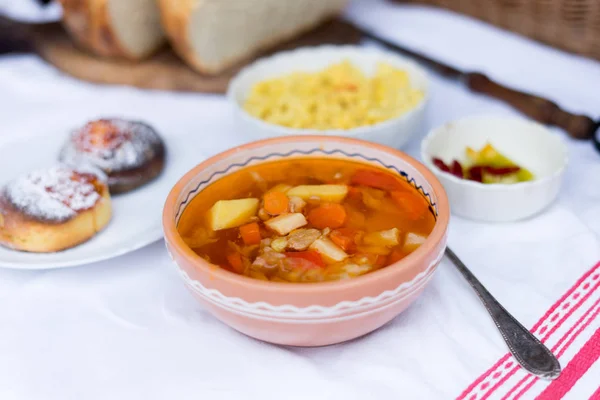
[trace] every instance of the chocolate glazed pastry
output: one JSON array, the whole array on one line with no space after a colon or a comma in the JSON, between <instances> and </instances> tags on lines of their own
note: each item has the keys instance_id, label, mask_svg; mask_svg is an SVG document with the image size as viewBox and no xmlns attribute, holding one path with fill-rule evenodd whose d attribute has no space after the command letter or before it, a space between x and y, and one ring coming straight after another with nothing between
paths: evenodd
<instances>
[{"instance_id":1,"label":"chocolate glazed pastry","mask_svg":"<svg viewBox=\"0 0 600 400\"><path fill-rule=\"evenodd\" d=\"M90 163L101 169L107 174L109 187L111 194L118 194L127 192L137 188L156 178L162 171L165 163L166 151L163 141L153 128L146 124L139 122L120 119L101 119L90 122L83 127L74 131L62 149L59 157L62 162L75 165L84 162Z\"/></svg>"}]
</instances>

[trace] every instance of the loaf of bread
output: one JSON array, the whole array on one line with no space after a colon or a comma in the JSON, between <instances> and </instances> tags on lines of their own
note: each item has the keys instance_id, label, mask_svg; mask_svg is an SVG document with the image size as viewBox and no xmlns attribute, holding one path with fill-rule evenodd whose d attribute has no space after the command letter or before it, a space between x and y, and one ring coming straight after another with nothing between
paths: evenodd
<instances>
[{"instance_id":1,"label":"loaf of bread","mask_svg":"<svg viewBox=\"0 0 600 400\"><path fill-rule=\"evenodd\" d=\"M63 22L71 37L81 46L95 54L101 56L125 58L135 60L145 58L156 50L164 43L165 39L161 26L159 12L156 0L60 0L63 8Z\"/></svg>"},{"instance_id":2,"label":"loaf of bread","mask_svg":"<svg viewBox=\"0 0 600 400\"><path fill-rule=\"evenodd\" d=\"M216 74L264 49L282 42L313 28L323 21L340 13L349 0L159 0L161 16L163 27L174 49L191 67L200 72L210 74Z\"/></svg>"}]
</instances>

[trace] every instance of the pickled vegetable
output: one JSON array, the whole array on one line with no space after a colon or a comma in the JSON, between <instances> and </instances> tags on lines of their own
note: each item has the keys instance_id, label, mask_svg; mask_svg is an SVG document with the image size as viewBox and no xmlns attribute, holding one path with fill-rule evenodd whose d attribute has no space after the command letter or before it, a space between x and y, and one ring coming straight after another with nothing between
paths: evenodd
<instances>
[{"instance_id":1,"label":"pickled vegetable","mask_svg":"<svg viewBox=\"0 0 600 400\"><path fill-rule=\"evenodd\" d=\"M449 165L439 158L433 158L434 165L442 171L453 175L462 179L466 179L486 184L510 184L530 181L534 179L534 175L528 170L516 164L510 159L496 150L492 145L488 143L480 150L478 151L468 146L465 151L466 159L462 161L453 160Z\"/></svg>"}]
</instances>

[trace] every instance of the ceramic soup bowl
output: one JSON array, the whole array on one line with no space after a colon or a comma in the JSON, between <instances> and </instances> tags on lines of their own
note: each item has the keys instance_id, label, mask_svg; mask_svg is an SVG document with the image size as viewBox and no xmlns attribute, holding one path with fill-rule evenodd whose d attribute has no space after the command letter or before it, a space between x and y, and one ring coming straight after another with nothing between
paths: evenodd
<instances>
[{"instance_id":1,"label":"ceramic soup bowl","mask_svg":"<svg viewBox=\"0 0 600 400\"><path fill-rule=\"evenodd\" d=\"M217 318L231 327L249 336L272 343L299 346L317 346L333 344L360 337L386 324L409 306L423 290L431 278L444 253L449 219L449 207L447 197L441 184L427 168L402 152L380 145L355 139L327 136L294 136L257 141L219 154L198 165L181 178L169 194L163 211L163 222L166 244L178 273L198 301ZM177 225L186 206L210 184L246 166L288 158L304 158L324 157L352 160L381 167L398 174L409 182L429 202L431 210L436 216L435 226L425 243L412 253L396 263L362 276L346 280L314 283L290 283L261 281L236 274L209 263L192 251L184 242L177 230Z\"/></svg>"}]
</instances>

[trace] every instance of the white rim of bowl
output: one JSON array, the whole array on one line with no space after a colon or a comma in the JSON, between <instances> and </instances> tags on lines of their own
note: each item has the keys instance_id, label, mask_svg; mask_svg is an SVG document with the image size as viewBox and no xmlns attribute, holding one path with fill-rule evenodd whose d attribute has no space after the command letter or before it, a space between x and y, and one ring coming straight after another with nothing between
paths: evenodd
<instances>
[{"instance_id":1,"label":"white rim of bowl","mask_svg":"<svg viewBox=\"0 0 600 400\"><path fill-rule=\"evenodd\" d=\"M277 129L288 135L319 135L352 136L371 131L376 128L384 128L400 121L407 119L418 111L424 108L429 99L429 79L426 70L410 59L389 51L384 50L353 45L321 45L317 46L307 46L292 50L283 51L267 57L261 58L242 68L238 73L230 82L226 95L227 99L231 103L236 111L245 119L260 126L265 129ZM345 51L364 52L369 52L380 55L382 59L389 58L399 60L415 69L416 73L422 75L424 87L423 89L424 95L421 101L413 108L401 115L372 125L367 125L349 129L333 129L321 130L305 128L292 128L280 125L269 123L253 116L244 110L235 98L235 94L241 81L255 68L259 68L266 64L274 62L278 59L288 57L294 54L302 53L323 52L328 51L341 52Z\"/></svg>"},{"instance_id":2,"label":"white rim of bowl","mask_svg":"<svg viewBox=\"0 0 600 400\"><path fill-rule=\"evenodd\" d=\"M516 117L493 115L477 115L454 120L446 123L431 130L422 141L420 150L423 163L435 174L442 175L451 181L458 184L474 187L484 190L492 191L507 190L517 190L525 186L530 186L541 185L556 178L564 173L568 164L568 149L566 143L559 136L554 134L544 125L540 123L522 118ZM467 121L472 121L475 120L504 120L515 121L520 123L533 125L544 130L547 137L556 142L559 146L563 154L561 166L555 172L540 179L535 179L531 181L508 184L499 183L495 184L485 184L465 179L461 179L447 172L443 171L439 168L431 161L432 157L426 150L428 144L444 131L449 124L456 124Z\"/></svg>"}]
</instances>

